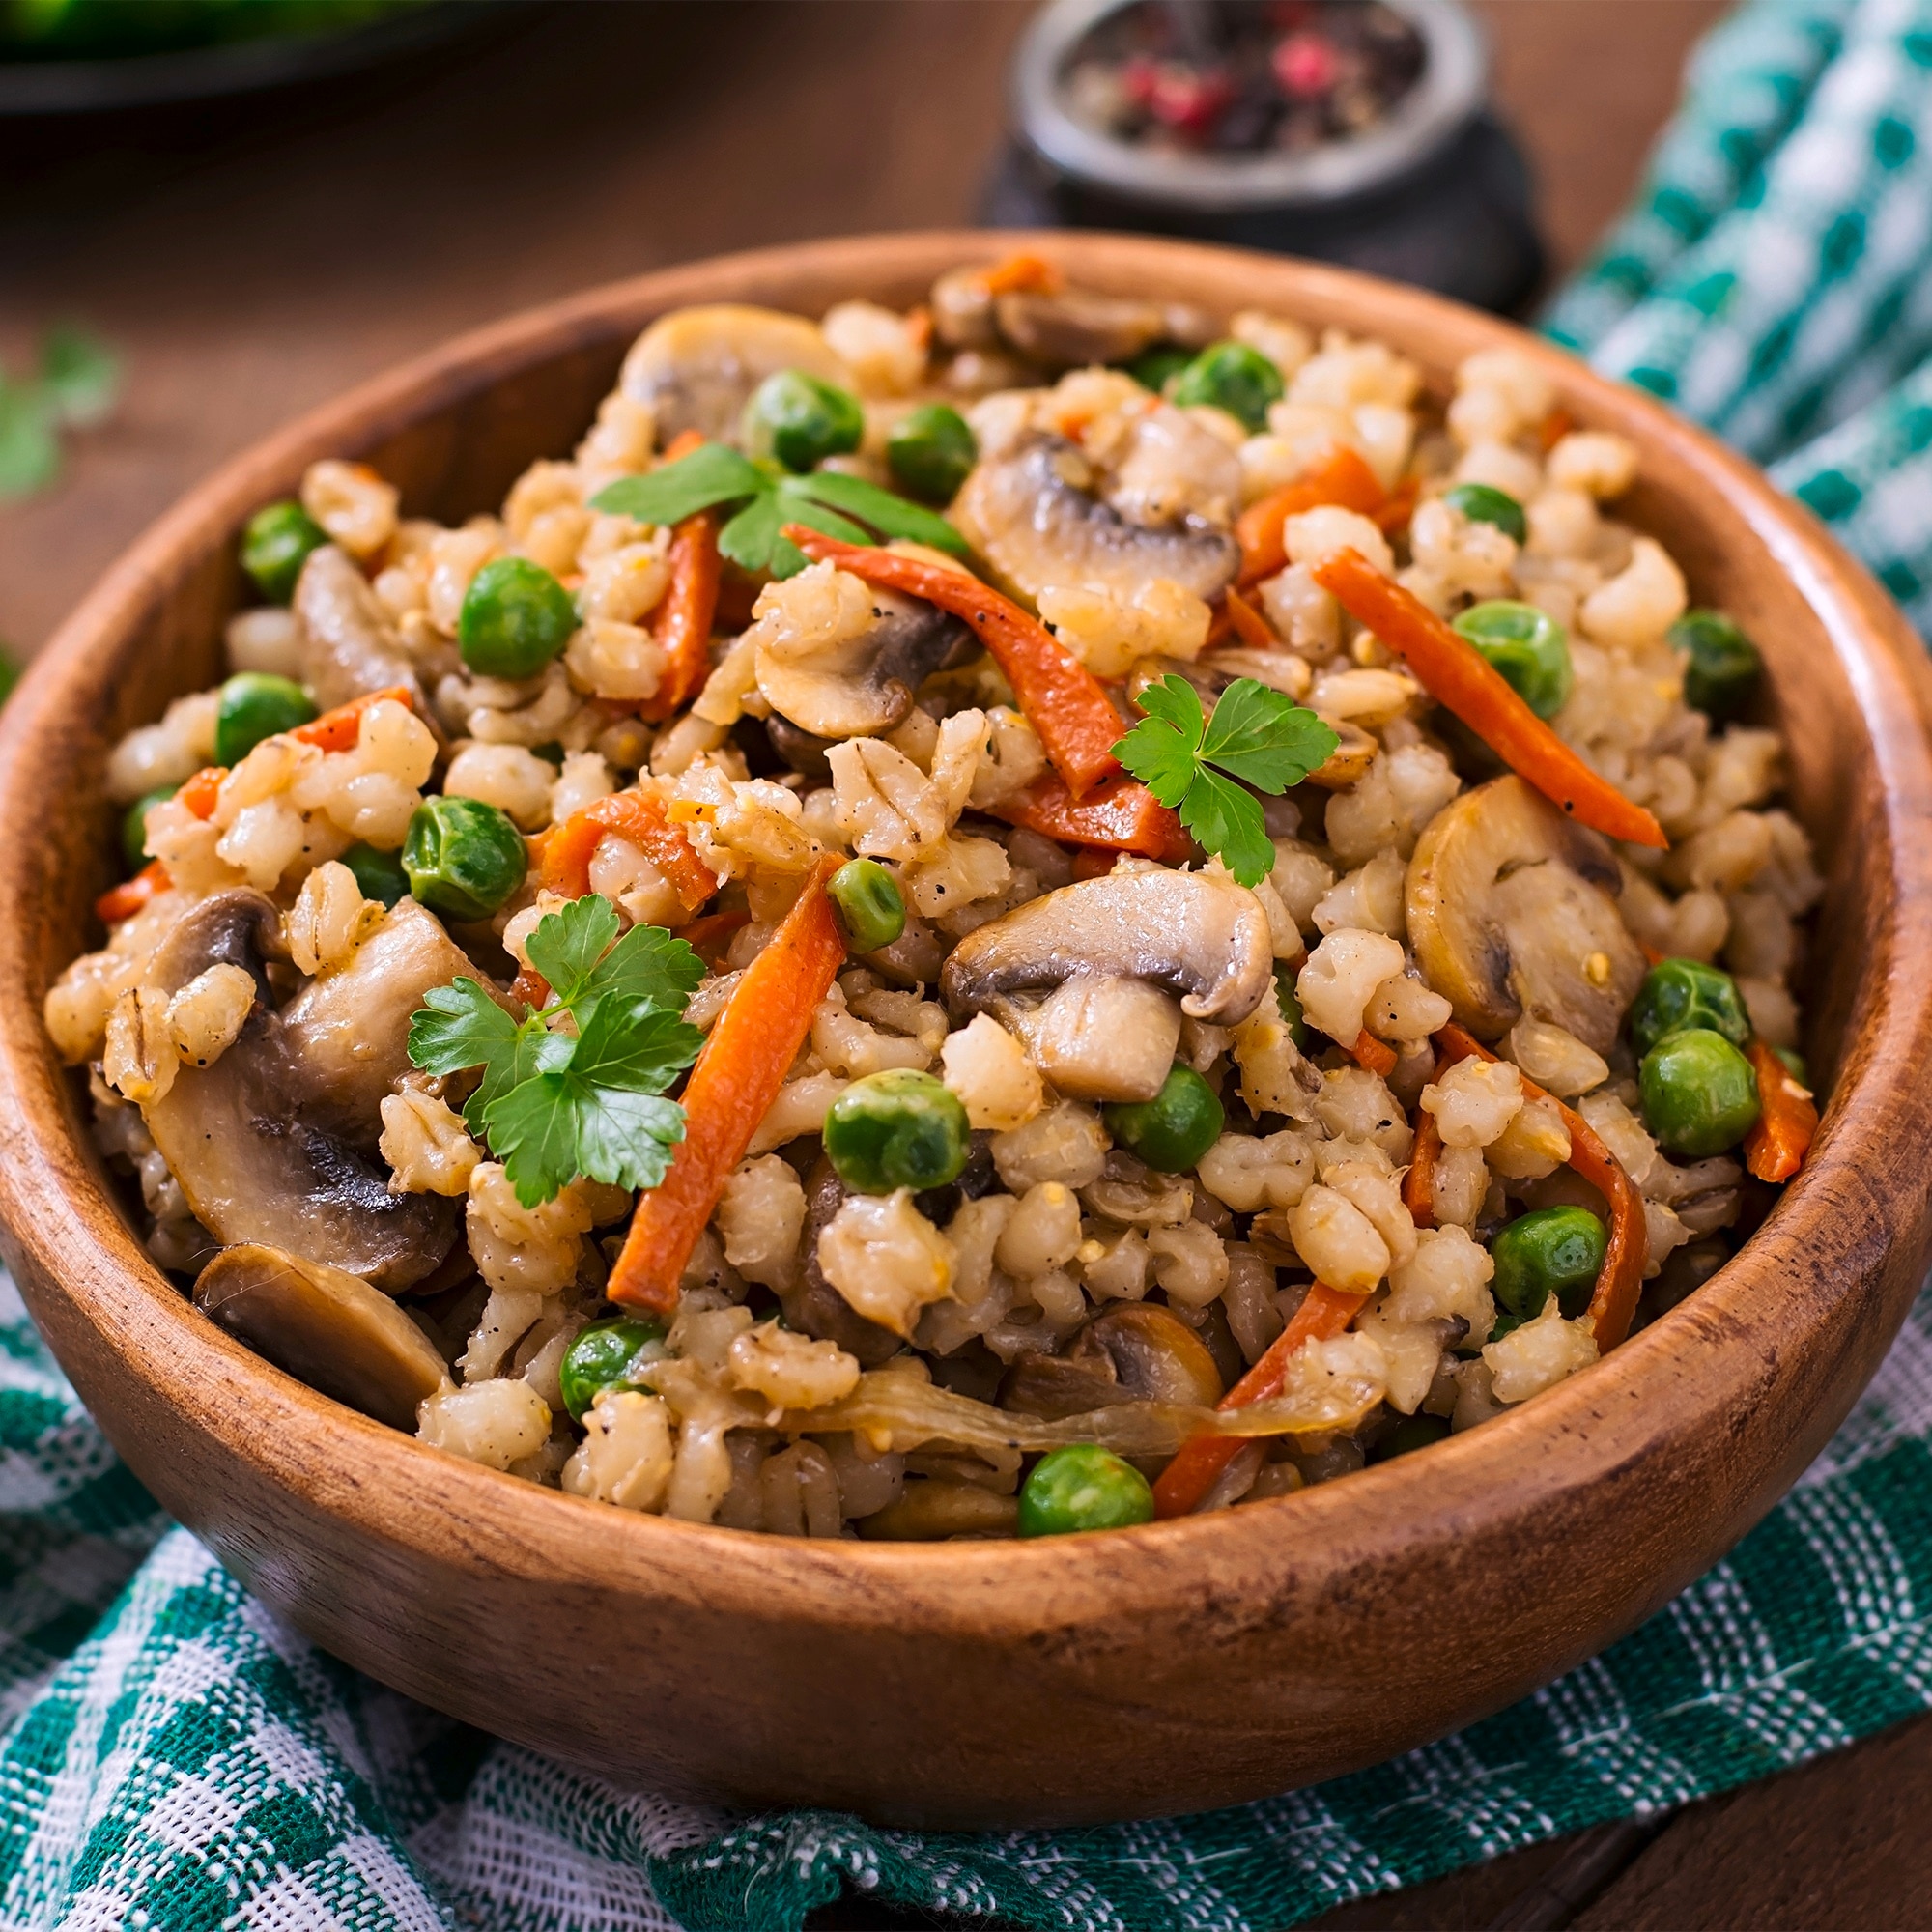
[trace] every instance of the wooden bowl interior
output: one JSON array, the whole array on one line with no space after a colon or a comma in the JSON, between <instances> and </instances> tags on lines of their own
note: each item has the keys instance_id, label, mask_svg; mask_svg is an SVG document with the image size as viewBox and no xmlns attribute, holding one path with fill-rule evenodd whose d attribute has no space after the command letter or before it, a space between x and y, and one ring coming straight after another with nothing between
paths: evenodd
<instances>
[{"instance_id":1,"label":"wooden bowl interior","mask_svg":"<svg viewBox=\"0 0 1932 1932\"><path fill-rule=\"evenodd\" d=\"M112 875L113 816L99 801L103 756L118 734L220 676L220 625L241 599L236 531L319 455L362 456L402 487L407 511L451 521L495 505L527 462L573 446L639 328L684 300L754 300L813 314L854 294L905 305L944 268L992 256L1014 239L942 235L810 244L625 283L484 331L314 414L220 473L155 529L63 631L0 724L0 805L41 831L0 857L0 964L26 997L0 1017L0 1076L26 1126L0 1157L10 1256L68 1368L138 1470L266 1598L352 1662L456 1714L621 1776L702 1797L838 1804L918 1824L1046 1823L1175 1810L1248 1797L1371 1761L1516 1697L1634 1625L1748 1528L1821 1444L1875 1366L1923 1267L1927 1208L1917 1177L1872 1153L1887 1129L1915 1150L1932 1116L1901 1063L1932 1015L1918 962L1932 934L1932 887L1905 831L1932 817L1918 652L1888 601L1754 472L1651 404L1496 323L1431 298L1308 266L1105 236L1037 238L1086 286L1195 300L1223 313L1258 304L1385 341L1422 361L1438 390L1463 355L1509 341L1543 360L1573 418L1638 440L1643 478L1622 512L1666 543L1699 601L1731 610L1767 654L1765 719L1787 732L1791 807L1815 839L1830 881L1807 987L1807 1048L1836 1091L1813 1165L1721 1277L1589 1374L1414 1463L1217 1518L1053 1545L802 1546L599 1510L441 1457L316 1397L210 1328L142 1256L92 1151L81 1083L62 1074L37 1027L41 992L98 933L88 907ZM580 1683L526 1657L531 1627L575 1646ZM1488 1632L1472 1655L1457 1619ZM643 1668L659 1649L682 1673Z\"/></svg>"}]
</instances>

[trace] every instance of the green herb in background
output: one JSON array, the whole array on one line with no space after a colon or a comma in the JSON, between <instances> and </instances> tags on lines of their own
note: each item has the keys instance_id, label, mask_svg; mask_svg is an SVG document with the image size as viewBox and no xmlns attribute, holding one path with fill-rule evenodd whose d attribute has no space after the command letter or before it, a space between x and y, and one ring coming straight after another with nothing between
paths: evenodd
<instances>
[{"instance_id":1,"label":"green herb in background","mask_svg":"<svg viewBox=\"0 0 1932 1932\"><path fill-rule=\"evenodd\" d=\"M1278 796L1319 767L1337 750L1339 737L1318 715L1254 679L1236 679L1221 695L1209 719L1193 685L1172 672L1135 700L1147 715L1113 748L1124 768L1145 782L1162 804L1179 810L1183 825L1207 850L1218 854L1240 884L1252 888L1272 870L1276 856L1258 799L1246 787Z\"/></svg>"},{"instance_id":2,"label":"green herb in background","mask_svg":"<svg viewBox=\"0 0 1932 1932\"><path fill-rule=\"evenodd\" d=\"M463 1112L471 1130L484 1135L526 1208L547 1201L579 1177L634 1189L655 1187L668 1169L671 1149L685 1137L683 1109L660 1095L696 1058L704 1037L680 1017L706 968L690 947L662 928L639 924L617 939L619 918L608 898L588 894L539 922L526 946L530 963L552 985L552 1002L518 1023L477 980L465 977L431 990L412 1019L408 1049L414 1065L440 1075L480 1067L484 1077ZM576 1034L552 1031L550 1021L568 1012Z\"/></svg>"},{"instance_id":3,"label":"green herb in background","mask_svg":"<svg viewBox=\"0 0 1932 1932\"><path fill-rule=\"evenodd\" d=\"M90 427L102 421L111 412L120 393L121 372L118 357L97 338L74 327L61 326L48 329L42 339L37 373L29 379L15 379L0 368L0 500L24 497L47 486L58 476L62 458L60 436L63 429Z\"/></svg>"},{"instance_id":4,"label":"green herb in background","mask_svg":"<svg viewBox=\"0 0 1932 1932\"><path fill-rule=\"evenodd\" d=\"M774 463L758 462L724 444L710 442L644 475L624 478L606 487L592 499L591 508L655 525L671 525L706 509L738 506L719 534L721 554L743 569L786 578L806 568L807 558L781 531L785 523L797 523L848 543L867 544L898 536L965 556L966 542L946 519L863 479L826 470L794 475Z\"/></svg>"}]
</instances>

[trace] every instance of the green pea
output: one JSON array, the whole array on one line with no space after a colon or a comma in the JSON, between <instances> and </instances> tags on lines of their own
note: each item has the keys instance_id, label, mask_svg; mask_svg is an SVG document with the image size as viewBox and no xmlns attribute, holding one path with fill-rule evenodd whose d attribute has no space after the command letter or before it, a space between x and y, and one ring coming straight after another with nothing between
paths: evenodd
<instances>
[{"instance_id":1,"label":"green pea","mask_svg":"<svg viewBox=\"0 0 1932 1932\"><path fill-rule=\"evenodd\" d=\"M1216 343L1202 351L1179 374L1169 393L1169 400L1179 407L1208 405L1226 411L1253 434L1265 430L1268 407L1284 395L1283 378L1274 363L1250 346L1231 340Z\"/></svg>"},{"instance_id":2,"label":"green pea","mask_svg":"<svg viewBox=\"0 0 1932 1932\"><path fill-rule=\"evenodd\" d=\"M971 1151L970 1126L964 1105L941 1081L927 1073L898 1067L855 1080L831 1105L823 1130L824 1151L844 1184L857 1193L884 1194L905 1186L918 1192L950 1184L963 1170Z\"/></svg>"},{"instance_id":3,"label":"green pea","mask_svg":"<svg viewBox=\"0 0 1932 1932\"><path fill-rule=\"evenodd\" d=\"M1733 978L1719 969L1693 959L1673 956L1660 961L1648 971L1634 997L1630 1015L1632 1041L1640 1058L1670 1035L1690 1029L1704 1029L1719 1034L1735 1046L1744 1047L1751 1033L1750 1019Z\"/></svg>"},{"instance_id":4,"label":"green pea","mask_svg":"<svg viewBox=\"0 0 1932 1932\"><path fill-rule=\"evenodd\" d=\"M292 499L271 504L257 512L246 525L241 550L241 563L264 597L276 604L289 604L305 559L312 552L329 541L327 532L307 515L298 502Z\"/></svg>"},{"instance_id":5,"label":"green pea","mask_svg":"<svg viewBox=\"0 0 1932 1932\"><path fill-rule=\"evenodd\" d=\"M219 689L213 758L216 764L231 767L240 762L260 741L313 721L319 713L303 687L288 678L269 673L249 671L234 674Z\"/></svg>"},{"instance_id":6,"label":"green pea","mask_svg":"<svg viewBox=\"0 0 1932 1932\"><path fill-rule=\"evenodd\" d=\"M1034 1466L1020 1492L1017 1529L1021 1538L1126 1527L1151 1520L1154 1510L1152 1492L1146 1478L1129 1463L1106 1449L1091 1444L1070 1444L1050 1451Z\"/></svg>"},{"instance_id":7,"label":"green pea","mask_svg":"<svg viewBox=\"0 0 1932 1932\"><path fill-rule=\"evenodd\" d=\"M1684 695L1686 702L1719 722L1738 716L1747 705L1762 671L1762 660L1754 645L1731 618L1712 609L1690 610L1669 628L1668 642L1685 655Z\"/></svg>"},{"instance_id":8,"label":"green pea","mask_svg":"<svg viewBox=\"0 0 1932 1932\"><path fill-rule=\"evenodd\" d=\"M1760 1116L1760 1099L1754 1071L1743 1054L1722 1034L1701 1027L1671 1033L1641 1059L1639 1069L1639 1090L1645 1125L1665 1150L1698 1158L1718 1154L1738 1144Z\"/></svg>"},{"instance_id":9,"label":"green pea","mask_svg":"<svg viewBox=\"0 0 1932 1932\"><path fill-rule=\"evenodd\" d=\"M772 457L793 472L810 471L828 457L858 449L865 430L864 412L858 399L842 388L797 369L786 369L767 377L750 398L744 412L742 433L748 451L754 456Z\"/></svg>"},{"instance_id":10,"label":"green pea","mask_svg":"<svg viewBox=\"0 0 1932 1932\"><path fill-rule=\"evenodd\" d=\"M888 466L895 481L911 495L937 503L949 503L965 481L979 456L975 435L957 411L942 403L918 407L905 415L889 434L886 451Z\"/></svg>"},{"instance_id":11,"label":"green pea","mask_svg":"<svg viewBox=\"0 0 1932 1932\"><path fill-rule=\"evenodd\" d=\"M497 808L469 797L437 795L424 800L411 818L400 860L417 902L457 921L482 920L504 904L522 885L527 867L527 849L512 819Z\"/></svg>"},{"instance_id":12,"label":"green pea","mask_svg":"<svg viewBox=\"0 0 1932 1932\"><path fill-rule=\"evenodd\" d=\"M412 891L409 878L397 856L365 843L356 843L341 854L340 860L352 872L365 899L379 901L386 908L391 908Z\"/></svg>"},{"instance_id":13,"label":"green pea","mask_svg":"<svg viewBox=\"0 0 1932 1932\"><path fill-rule=\"evenodd\" d=\"M1601 1220L1579 1207L1557 1207L1530 1211L1506 1224L1492 1240L1491 1254L1494 1268L1492 1291L1499 1305L1521 1321L1541 1315L1550 1294L1556 1294L1564 1316L1574 1319L1587 1308L1606 1252L1608 1236Z\"/></svg>"},{"instance_id":14,"label":"green pea","mask_svg":"<svg viewBox=\"0 0 1932 1932\"><path fill-rule=\"evenodd\" d=\"M640 1350L665 1339L666 1325L656 1319L626 1316L594 1323L582 1330L567 1348L559 1371L559 1384L565 1406L573 1420L581 1421L604 1389L636 1387L630 1373Z\"/></svg>"},{"instance_id":15,"label":"green pea","mask_svg":"<svg viewBox=\"0 0 1932 1932\"><path fill-rule=\"evenodd\" d=\"M500 557L485 565L469 582L458 617L458 641L464 664L477 674L515 680L534 676L560 652L579 622L574 601L554 576L539 565L524 557Z\"/></svg>"},{"instance_id":16,"label":"green pea","mask_svg":"<svg viewBox=\"0 0 1932 1932\"><path fill-rule=\"evenodd\" d=\"M155 807L171 799L178 788L169 786L151 790L128 807L124 817L122 832L123 849L130 870L139 871L146 864L146 823L148 814Z\"/></svg>"},{"instance_id":17,"label":"green pea","mask_svg":"<svg viewBox=\"0 0 1932 1932\"><path fill-rule=\"evenodd\" d=\"M1103 1107L1103 1119L1113 1139L1139 1156L1149 1167L1163 1172L1178 1173L1191 1170L1220 1136L1226 1113L1210 1085L1192 1068L1177 1063L1171 1069L1159 1093L1151 1101L1113 1103Z\"/></svg>"},{"instance_id":18,"label":"green pea","mask_svg":"<svg viewBox=\"0 0 1932 1932\"><path fill-rule=\"evenodd\" d=\"M1296 1049L1306 1051L1308 1033L1295 983L1296 972L1290 967L1278 965L1274 972L1277 1006Z\"/></svg>"},{"instance_id":19,"label":"green pea","mask_svg":"<svg viewBox=\"0 0 1932 1932\"><path fill-rule=\"evenodd\" d=\"M905 904L898 885L883 866L870 859L855 859L835 871L827 888L844 928L849 951L856 954L871 952L899 939L905 927Z\"/></svg>"},{"instance_id":20,"label":"green pea","mask_svg":"<svg viewBox=\"0 0 1932 1932\"><path fill-rule=\"evenodd\" d=\"M1172 344L1160 344L1147 351L1124 365L1127 373L1143 386L1158 395L1163 393L1169 382L1179 376L1195 359L1193 352Z\"/></svg>"},{"instance_id":21,"label":"green pea","mask_svg":"<svg viewBox=\"0 0 1932 1932\"><path fill-rule=\"evenodd\" d=\"M1573 668L1566 630L1546 612L1531 605L1511 600L1494 600L1473 606L1455 618L1453 628L1470 641L1541 718L1551 718L1566 702L1573 685Z\"/></svg>"},{"instance_id":22,"label":"green pea","mask_svg":"<svg viewBox=\"0 0 1932 1932\"><path fill-rule=\"evenodd\" d=\"M1463 514L1468 521L1492 525L1502 530L1520 545L1526 540L1526 520L1520 503L1507 493L1489 485L1472 482L1454 484L1443 495L1443 501Z\"/></svg>"}]
</instances>

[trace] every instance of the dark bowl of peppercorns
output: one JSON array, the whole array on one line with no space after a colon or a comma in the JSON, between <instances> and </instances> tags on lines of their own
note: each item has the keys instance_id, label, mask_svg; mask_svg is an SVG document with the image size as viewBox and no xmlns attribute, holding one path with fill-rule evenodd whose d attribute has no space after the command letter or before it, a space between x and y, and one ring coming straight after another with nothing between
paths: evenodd
<instances>
[{"instance_id":1,"label":"dark bowl of peppercorns","mask_svg":"<svg viewBox=\"0 0 1932 1932\"><path fill-rule=\"evenodd\" d=\"M1027 31L1011 75L1014 134L988 188L986 214L1003 225L1101 227L1176 235L1328 260L1419 285L1498 312L1519 309L1534 293L1544 262L1531 215L1531 185L1520 150L1487 107L1488 59L1482 32L1458 0L1050 0Z\"/></svg>"}]
</instances>

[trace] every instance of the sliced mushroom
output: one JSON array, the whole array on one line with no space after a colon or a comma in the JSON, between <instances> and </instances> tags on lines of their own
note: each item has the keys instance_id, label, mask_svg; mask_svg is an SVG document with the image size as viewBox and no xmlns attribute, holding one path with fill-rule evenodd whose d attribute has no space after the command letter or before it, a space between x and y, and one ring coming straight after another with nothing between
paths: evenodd
<instances>
[{"instance_id":1,"label":"sliced mushroom","mask_svg":"<svg viewBox=\"0 0 1932 1932\"><path fill-rule=\"evenodd\" d=\"M455 1238L455 1204L440 1196L390 1193L385 1172L366 1154L381 1129L374 1104L399 1067L376 1057L380 1041L371 1035L371 1065L355 1069L351 1093L330 1093L331 1067L355 1061L355 1038L317 1023L299 1032L264 1003L256 1005L235 1042L209 1067L184 1066L163 1097L143 1108L145 1122L199 1221L225 1244L266 1242L349 1272L393 1293L435 1272ZM279 944L275 909L261 894L239 889L206 898L180 921L150 962L151 982L174 992L217 959L245 965L265 986L261 961ZM384 987L384 1003L417 1002L429 983L418 979L408 990ZM379 1092L372 1077L377 1064L391 1066ZM427 970L427 949L416 954L417 972Z\"/></svg>"},{"instance_id":2,"label":"sliced mushroom","mask_svg":"<svg viewBox=\"0 0 1932 1932\"><path fill-rule=\"evenodd\" d=\"M394 1302L355 1275L265 1245L245 1244L226 1248L202 1271L193 1294L201 1311L268 1360L313 1388L394 1428L414 1432L418 1406L448 1379L443 1360L432 1342Z\"/></svg>"},{"instance_id":3,"label":"sliced mushroom","mask_svg":"<svg viewBox=\"0 0 1932 1932\"><path fill-rule=\"evenodd\" d=\"M1048 587L1085 585L1105 588L1128 599L1152 578L1168 579L1211 603L1233 582L1240 562L1237 543L1226 530L1193 523L1158 527L1130 521L1094 494L1094 478L1085 457L1068 440L1047 432L1028 432L978 463L950 511L953 520L1009 587L1032 599Z\"/></svg>"},{"instance_id":4,"label":"sliced mushroom","mask_svg":"<svg viewBox=\"0 0 1932 1932\"><path fill-rule=\"evenodd\" d=\"M980 647L965 621L923 601L874 588L871 624L856 635L794 655L781 640L758 641L755 664L759 691L785 722L823 743L888 732L905 720L920 685L936 671L971 658ZM781 755L791 756L775 737Z\"/></svg>"},{"instance_id":5,"label":"sliced mushroom","mask_svg":"<svg viewBox=\"0 0 1932 1932\"><path fill-rule=\"evenodd\" d=\"M781 1296L787 1325L813 1338L834 1341L867 1368L876 1367L899 1350L903 1344L891 1331L858 1314L823 1274L817 1260L818 1236L838 1212L847 1194L829 1159L821 1154L806 1180L807 1214L801 1240L801 1285Z\"/></svg>"},{"instance_id":6,"label":"sliced mushroom","mask_svg":"<svg viewBox=\"0 0 1932 1932\"><path fill-rule=\"evenodd\" d=\"M1607 1054L1647 965L1615 902L1621 880L1614 855L1603 838L1576 824L1520 779L1511 774L1464 793L1435 815L1419 839L1406 872L1407 930L1411 948L1431 985L1452 1002L1457 1020L1481 1038L1497 1038L1526 1013L1565 1028L1601 1054Z\"/></svg>"},{"instance_id":7,"label":"sliced mushroom","mask_svg":"<svg viewBox=\"0 0 1932 1932\"><path fill-rule=\"evenodd\" d=\"M1043 365L1060 368L1128 360L1155 343L1166 339L1190 347L1203 347L1215 335L1213 318L1189 303L1161 303L1083 290L990 292L983 269L951 270L935 282L930 298L936 335L947 347L984 350L1007 345Z\"/></svg>"},{"instance_id":8,"label":"sliced mushroom","mask_svg":"<svg viewBox=\"0 0 1932 1932\"><path fill-rule=\"evenodd\" d=\"M1140 980L1181 996L1182 1013L1219 1025L1234 1026L1250 1016L1272 985L1272 954L1265 913L1254 895L1226 874L1145 869L1076 881L1038 897L974 930L954 948L940 978L943 993L956 1016L971 1015L1003 995L1052 987L1082 977Z\"/></svg>"},{"instance_id":9,"label":"sliced mushroom","mask_svg":"<svg viewBox=\"0 0 1932 1932\"><path fill-rule=\"evenodd\" d=\"M850 389L853 376L815 325L796 315L752 305L717 304L680 308L657 320L635 343L626 357L619 381L623 394L652 407L660 447L687 429L711 440L735 440L745 402L769 375L792 368Z\"/></svg>"},{"instance_id":10,"label":"sliced mushroom","mask_svg":"<svg viewBox=\"0 0 1932 1932\"><path fill-rule=\"evenodd\" d=\"M1017 1359L1004 1379L998 1406L1013 1411L1051 1419L1086 1413L1136 1399L1212 1407L1225 1392L1223 1378L1207 1345L1165 1306L1142 1302L1121 1302L1104 1309L1081 1328L1059 1355L1024 1354Z\"/></svg>"},{"instance_id":11,"label":"sliced mushroom","mask_svg":"<svg viewBox=\"0 0 1932 1932\"><path fill-rule=\"evenodd\" d=\"M371 583L352 558L335 545L324 545L309 554L298 582L292 605L298 622L300 676L324 710L371 693L401 686L409 691L419 716L429 716L417 674Z\"/></svg>"},{"instance_id":12,"label":"sliced mushroom","mask_svg":"<svg viewBox=\"0 0 1932 1932\"><path fill-rule=\"evenodd\" d=\"M1085 975L1066 980L1040 1003L1022 995L992 1002L997 1018L1020 1038L1037 1070L1065 1097L1098 1101L1146 1101L1159 1093L1173 1065L1179 1045L1182 1014L1173 996L1142 979Z\"/></svg>"}]
</instances>

